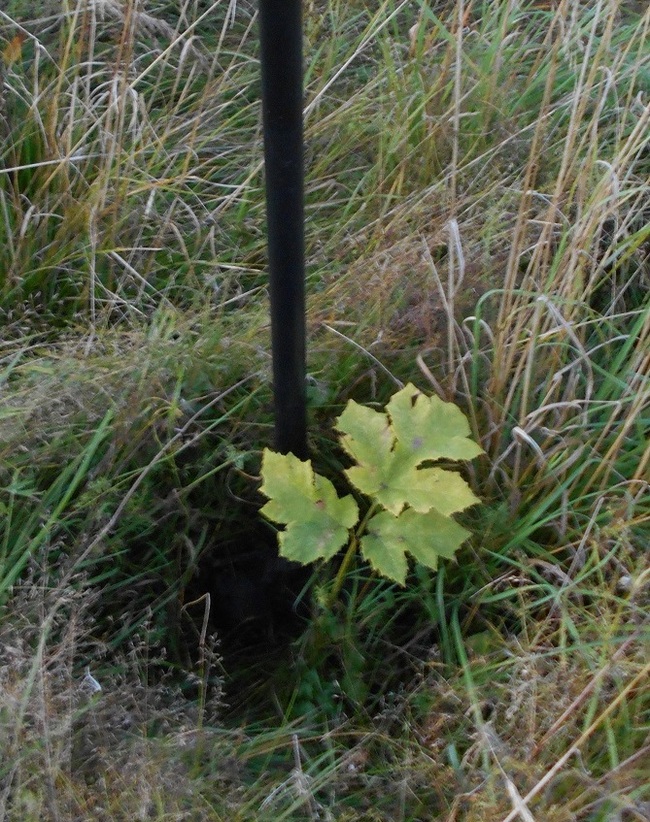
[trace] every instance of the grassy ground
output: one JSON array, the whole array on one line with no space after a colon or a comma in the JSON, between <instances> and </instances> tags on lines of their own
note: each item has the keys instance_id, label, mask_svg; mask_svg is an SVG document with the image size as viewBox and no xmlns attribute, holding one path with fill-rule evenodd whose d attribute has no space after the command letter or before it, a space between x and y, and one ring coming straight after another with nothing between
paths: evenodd
<instances>
[{"instance_id":1,"label":"grassy ground","mask_svg":"<svg viewBox=\"0 0 650 822\"><path fill-rule=\"evenodd\" d=\"M0 820L262 819L631 822L650 815L647 657L650 524L650 207L650 16L643 4L615 0L538 2L306 2L305 9L307 205L311 448L318 469L333 476L342 463L330 426L348 399L381 404L406 380L461 406L486 454L466 471L483 504L463 520L475 536L434 575L414 567L405 589L378 582L362 564L352 569L343 603L262 661L229 654L207 613L233 551L252 552L272 536L257 516L259 459L272 431L256 24L253 2L11 2L0 12L0 658ZM314 590L327 586L336 568L315 571ZM209 599L196 570L217 579Z\"/></svg>"}]
</instances>

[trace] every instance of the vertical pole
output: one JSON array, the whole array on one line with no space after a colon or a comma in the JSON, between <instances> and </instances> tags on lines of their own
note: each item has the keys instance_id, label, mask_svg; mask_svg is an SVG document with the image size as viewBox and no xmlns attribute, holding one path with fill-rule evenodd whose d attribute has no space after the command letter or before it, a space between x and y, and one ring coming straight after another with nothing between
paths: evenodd
<instances>
[{"instance_id":1,"label":"vertical pole","mask_svg":"<svg viewBox=\"0 0 650 822\"><path fill-rule=\"evenodd\" d=\"M275 419L275 448L282 453L292 453L302 459L307 459L306 414L305 314L303 123L302 25L301 0L259 0L266 195Z\"/></svg>"}]
</instances>

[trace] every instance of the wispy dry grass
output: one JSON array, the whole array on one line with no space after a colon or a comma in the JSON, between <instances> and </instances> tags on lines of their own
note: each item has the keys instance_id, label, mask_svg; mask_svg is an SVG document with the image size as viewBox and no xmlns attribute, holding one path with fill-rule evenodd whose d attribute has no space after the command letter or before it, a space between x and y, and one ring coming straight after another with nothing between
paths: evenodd
<instances>
[{"instance_id":1,"label":"wispy dry grass","mask_svg":"<svg viewBox=\"0 0 650 822\"><path fill-rule=\"evenodd\" d=\"M3 241L2 292L13 315L34 305L59 320L81 311L93 321L138 320L174 297L186 302L208 299L220 304L237 297L248 270L257 270L261 235L233 259L233 248L223 249L220 236L228 232L218 215L228 204L228 196L259 162L257 116L253 102L241 98L254 80L255 64L245 51L251 25L240 27L236 50L221 49L213 59L200 48L194 29L222 4L215 3L191 24L179 18L176 28L130 4L78 4L62 19L55 35L27 37L17 51L25 57L6 63L2 116L5 138L2 207L6 235ZM10 44L25 36L25 30L7 20L5 27ZM232 271L239 275L235 291L229 289ZM243 164L228 161L237 151L243 155ZM238 221L245 219L246 208L239 207Z\"/></svg>"},{"instance_id":2,"label":"wispy dry grass","mask_svg":"<svg viewBox=\"0 0 650 822\"><path fill-rule=\"evenodd\" d=\"M202 726L214 724L215 710L221 710L221 694L218 676L204 681L194 672L187 671L184 695L178 678L165 673L165 650L153 646L146 625L122 653L109 659L91 614L98 594L61 584L56 579L60 574L43 560L43 568L34 561L5 613L0 633L2 651L0 713L0 818L4 820L125 819L163 818L162 813L180 819L193 803L192 772L201 747L211 735ZM203 691L205 699L187 697Z\"/></svg>"}]
</instances>

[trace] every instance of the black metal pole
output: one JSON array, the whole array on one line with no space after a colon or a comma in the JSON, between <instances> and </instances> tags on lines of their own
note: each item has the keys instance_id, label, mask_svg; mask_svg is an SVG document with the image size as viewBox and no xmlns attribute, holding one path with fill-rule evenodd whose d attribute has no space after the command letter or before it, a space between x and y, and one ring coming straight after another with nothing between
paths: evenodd
<instances>
[{"instance_id":1,"label":"black metal pole","mask_svg":"<svg viewBox=\"0 0 650 822\"><path fill-rule=\"evenodd\" d=\"M263 122L264 132L268 246L270 288L276 449L283 453L291 452L302 459L307 459L306 416L304 214L303 127L302 116L303 102L302 27L301 0L259 0Z\"/></svg>"}]
</instances>

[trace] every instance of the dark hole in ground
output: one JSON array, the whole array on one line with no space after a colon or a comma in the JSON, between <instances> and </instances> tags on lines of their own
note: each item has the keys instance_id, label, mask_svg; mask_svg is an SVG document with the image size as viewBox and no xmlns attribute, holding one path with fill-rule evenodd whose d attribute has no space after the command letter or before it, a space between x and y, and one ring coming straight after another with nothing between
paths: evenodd
<instances>
[{"instance_id":1,"label":"dark hole in ground","mask_svg":"<svg viewBox=\"0 0 650 822\"><path fill-rule=\"evenodd\" d=\"M278 556L274 535L267 529L257 526L235 538L214 545L205 552L194 578L185 592L185 602L194 602L209 593L210 611L208 621L208 634L217 636L225 674L226 701L234 711L247 710L245 702L248 697L260 703L267 702L279 668L285 667L290 658L290 645L306 627L310 612L310 599L306 588L312 569L288 561ZM195 637L201 621L196 607L193 611Z\"/></svg>"}]
</instances>

